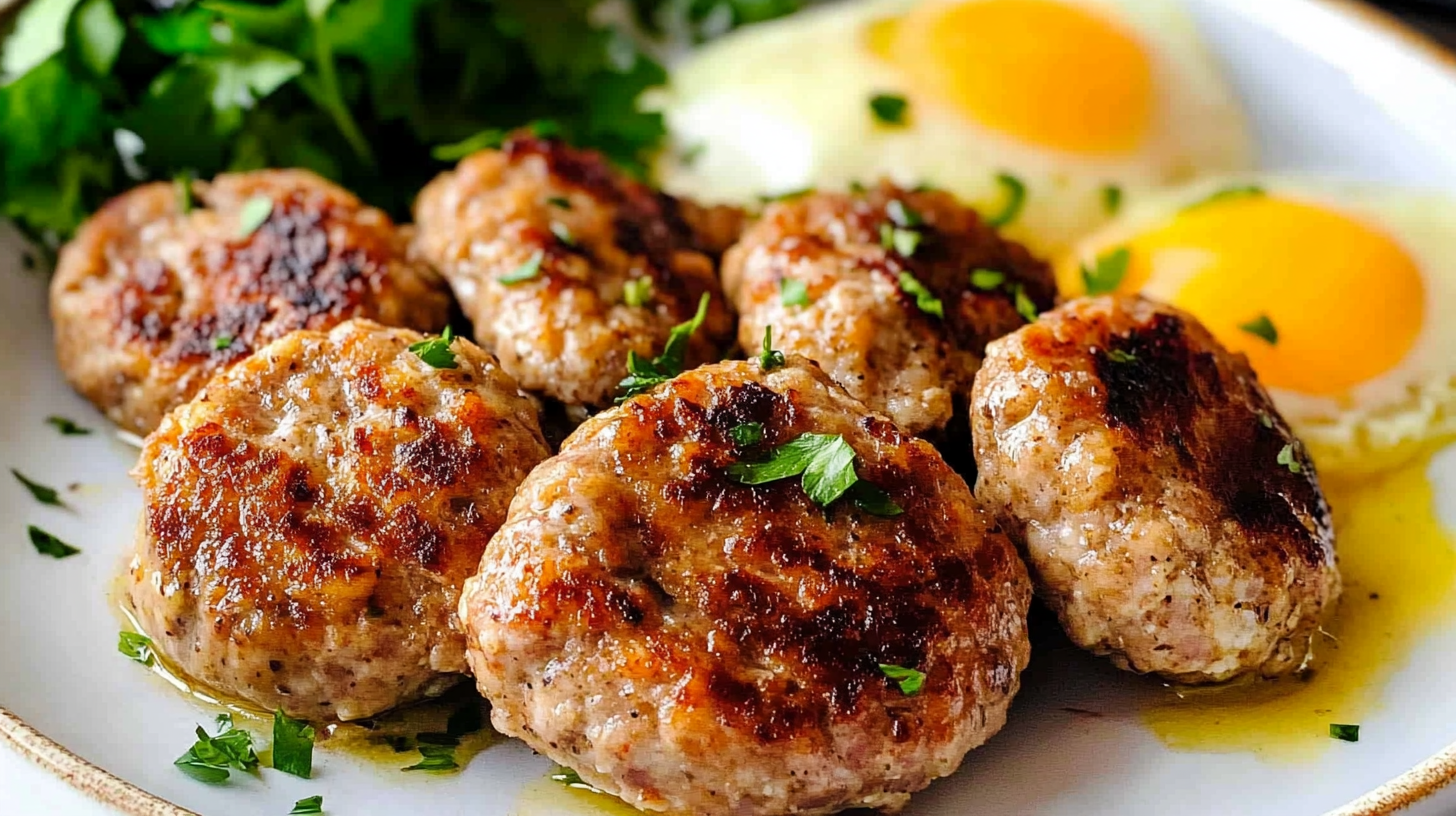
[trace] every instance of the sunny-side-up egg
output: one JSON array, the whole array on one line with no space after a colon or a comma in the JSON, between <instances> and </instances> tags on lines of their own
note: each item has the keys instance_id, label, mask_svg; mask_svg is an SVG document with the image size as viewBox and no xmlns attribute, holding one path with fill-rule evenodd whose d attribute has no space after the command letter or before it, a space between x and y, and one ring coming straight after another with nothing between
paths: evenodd
<instances>
[{"instance_id":1,"label":"sunny-side-up egg","mask_svg":"<svg viewBox=\"0 0 1456 816\"><path fill-rule=\"evenodd\" d=\"M1456 198L1433 193L1310 179L1245 177L1236 179L1210 179L1148 198L1084 241L1057 263L1058 284L1065 296L1109 289L1142 293L1193 312L1226 345L1245 354L1326 477L1368 474L1397 464L1434 441L1456 433L1456 221Z\"/></svg>"},{"instance_id":2,"label":"sunny-side-up egg","mask_svg":"<svg viewBox=\"0 0 1456 816\"><path fill-rule=\"evenodd\" d=\"M949 190L993 218L1008 215L1007 234L1043 253L1055 252L1099 225L1136 192L1208 173L1249 170L1253 151L1244 115L1178 0L848 0L741 30L694 53L677 65L657 105L665 112L674 143L656 165L658 180L668 191L719 201L750 201L756 196L813 187L837 188L886 175L907 186L925 182ZM1023 206L1015 206L1019 186L1025 190Z\"/></svg>"}]
</instances>

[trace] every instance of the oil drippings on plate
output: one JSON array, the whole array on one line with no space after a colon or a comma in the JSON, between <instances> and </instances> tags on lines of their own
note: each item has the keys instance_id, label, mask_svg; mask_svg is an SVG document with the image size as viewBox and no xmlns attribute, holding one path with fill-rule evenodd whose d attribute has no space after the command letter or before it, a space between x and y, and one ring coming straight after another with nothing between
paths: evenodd
<instances>
[{"instance_id":1,"label":"oil drippings on plate","mask_svg":"<svg viewBox=\"0 0 1456 816\"><path fill-rule=\"evenodd\" d=\"M1330 723L1356 723L1377 707L1385 684L1424 635L1456 613L1456 542L1435 516L1434 491L1427 477L1431 452L1400 469L1353 484L1324 484L1334 514L1337 550L1344 587L1339 609L1315 644L1314 658L1303 675L1274 681L1251 681L1210 688L1168 688L1142 713L1146 725L1170 747L1206 751L1251 751L1271 760L1298 760L1316 757L1336 742L1329 737Z\"/></svg>"},{"instance_id":2,"label":"oil drippings on plate","mask_svg":"<svg viewBox=\"0 0 1456 816\"><path fill-rule=\"evenodd\" d=\"M526 785L523 789L510 816L641 816L641 812L623 802L613 795L599 791L587 785L564 784L548 774Z\"/></svg>"}]
</instances>

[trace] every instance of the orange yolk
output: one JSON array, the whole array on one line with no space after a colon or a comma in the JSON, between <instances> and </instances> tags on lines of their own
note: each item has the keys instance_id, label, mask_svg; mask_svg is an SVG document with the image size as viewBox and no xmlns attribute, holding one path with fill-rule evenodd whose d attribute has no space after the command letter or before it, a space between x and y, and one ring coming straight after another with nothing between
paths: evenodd
<instances>
[{"instance_id":1,"label":"orange yolk","mask_svg":"<svg viewBox=\"0 0 1456 816\"><path fill-rule=\"evenodd\" d=\"M898 65L913 85L946 100L983 125L1031 144L1074 153L1096 155L1124 153L1137 148L1150 125L1154 102L1151 62L1140 43L1117 23L1097 13L1053 0L977 0L950 5L926 3L892 27L871 32L871 47Z\"/></svg>"},{"instance_id":2,"label":"orange yolk","mask_svg":"<svg viewBox=\"0 0 1456 816\"><path fill-rule=\"evenodd\" d=\"M1174 304L1196 315L1225 346L1247 354L1262 381L1270 386L1313 395L1338 395L1395 367L1410 351L1421 329L1425 308L1425 290L1419 267L1397 242L1383 232L1343 214L1316 205L1262 195L1209 202L1183 211L1165 226L1129 241L1131 263L1119 291L1138 292L1156 275L1182 281L1171 297ZM1241 327L1266 315L1278 334L1274 344Z\"/></svg>"}]
</instances>

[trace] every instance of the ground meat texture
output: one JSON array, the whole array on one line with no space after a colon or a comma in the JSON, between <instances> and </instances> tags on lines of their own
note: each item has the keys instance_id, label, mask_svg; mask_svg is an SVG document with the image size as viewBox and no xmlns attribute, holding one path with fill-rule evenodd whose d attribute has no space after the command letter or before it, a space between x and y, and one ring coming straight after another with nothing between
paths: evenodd
<instances>
[{"instance_id":1,"label":"ground meat texture","mask_svg":"<svg viewBox=\"0 0 1456 816\"><path fill-rule=\"evenodd\" d=\"M790 357L786 366L764 373L757 362L726 362L700 368L588 420L525 482L461 601L470 661L496 727L639 808L678 815L822 814L850 807L899 807L915 791L955 770L966 753L1000 729L1030 652L1025 628L1030 582L1010 540L989 526L966 484L931 447L864 408L803 357ZM732 463L755 460L806 432L841 435L854 450L857 475L883 489L905 512L890 518L871 515L845 498L821 509L796 479L749 487L726 475ZM923 692L909 697L879 669L882 663L925 671ZM734 441L735 427L762 423L761 442Z\"/></svg>"},{"instance_id":2,"label":"ground meat texture","mask_svg":"<svg viewBox=\"0 0 1456 816\"><path fill-rule=\"evenodd\" d=\"M549 455L531 405L492 357L460 338L452 346L459 368L435 370L407 349L420 334L352 320L326 334L302 330L274 343L214 378L198 396L169 415L147 442L134 475L143 492L145 508L130 576L130 597L139 621L162 655L184 673L229 697L310 720L356 719L445 690L465 672L464 641L454 614L462 583L476 569L487 541L504 519L512 494L531 468Z\"/></svg>"},{"instance_id":3,"label":"ground meat texture","mask_svg":"<svg viewBox=\"0 0 1456 816\"><path fill-rule=\"evenodd\" d=\"M74 387L124 428L145 435L157 426L167 411L191 398L213 374L295 329L325 330L355 316L423 330L438 330L446 321L451 300L441 278L422 264L407 259L408 241L384 213L361 204L352 194L305 170L272 170L220 175L213 182L194 182L187 197L172 183L145 184L114 199L92 216L62 250L51 288L51 307L60 366ZM266 221L248 235L241 234L240 217L246 203L257 196L273 202Z\"/></svg>"},{"instance_id":4,"label":"ground meat texture","mask_svg":"<svg viewBox=\"0 0 1456 816\"><path fill-rule=\"evenodd\" d=\"M874 410L884 413L911 434L941 430L966 404L986 343L1026 323L1016 307L1018 290L1037 311L1052 307L1057 294L1050 268L1017 243L1006 240L946 192L912 192L886 183L859 194L813 193L772 205L724 259L723 286L741 317L738 339L743 349L758 349L766 328L772 326L775 347L815 359L831 377ZM907 273L939 301L943 317L925 312L900 278ZM899 228L917 236L908 255L894 249L893 230ZM785 305L785 286L805 288L806 305ZM985 270L996 283L980 289L971 282L975 270Z\"/></svg>"},{"instance_id":5,"label":"ground meat texture","mask_svg":"<svg viewBox=\"0 0 1456 816\"><path fill-rule=\"evenodd\" d=\"M1074 300L990 346L973 392L972 425L979 476L975 493L1025 548L1038 588L1074 642L1128 669L1189 683L1219 681L1243 674L1282 675L1304 666L1323 612L1333 607L1339 591L1330 514L1312 465L1242 356L1226 351L1191 315L1140 298Z\"/></svg>"},{"instance_id":6,"label":"ground meat texture","mask_svg":"<svg viewBox=\"0 0 1456 816\"><path fill-rule=\"evenodd\" d=\"M571 406L604 407L614 402L631 350L648 359L660 353L672 327L691 318L705 292L713 297L706 320L691 342L687 358L690 366L717 359L732 335L732 319L717 285L714 255L736 236L740 221L735 212L687 205L629 179L612 169L599 154L571 149L556 141L517 135L499 149L476 153L430 183L417 198L418 250L447 276L474 328L476 340L499 356L502 365L528 389ZM644 305L628 305L624 295L628 283L643 279L651 280L650 297Z\"/></svg>"}]
</instances>

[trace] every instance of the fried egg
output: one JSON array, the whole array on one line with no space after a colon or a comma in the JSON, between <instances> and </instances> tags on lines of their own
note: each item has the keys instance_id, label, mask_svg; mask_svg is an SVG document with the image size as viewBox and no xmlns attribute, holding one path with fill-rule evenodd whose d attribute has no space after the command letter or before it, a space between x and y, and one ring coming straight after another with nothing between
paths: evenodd
<instances>
[{"instance_id":1,"label":"fried egg","mask_svg":"<svg viewBox=\"0 0 1456 816\"><path fill-rule=\"evenodd\" d=\"M1060 249L1105 221L1125 197L1202 173L1248 170L1254 153L1244 115L1189 19L1174 0L850 0L741 30L691 55L673 70L668 89L655 103L665 114L675 146L662 154L654 170L667 191L731 203L808 187L838 188L885 175L906 186L926 183L949 190L1004 226L1008 235L1044 253Z\"/></svg>"},{"instance_id":2,"label":"fried egg","mask_svg":"<svg viewBox=\"0 0 1456 816\"><path fill-rule=\"evenodd\" d=\"M1204 181L1146 199L1084 242L1055 265L1060 289L1067 296L1099 291L1139 292L1193 312L1227 347L1246 354L1280 410L1307 445L1323 476L1377 472L1407 459L1425 443L1456 433L1456 314L1456 257L1451 254L1452 235L1456 235L1456 199L1436 194L1312 179L1246 177Z\"/></svg>"}]
</instances>

